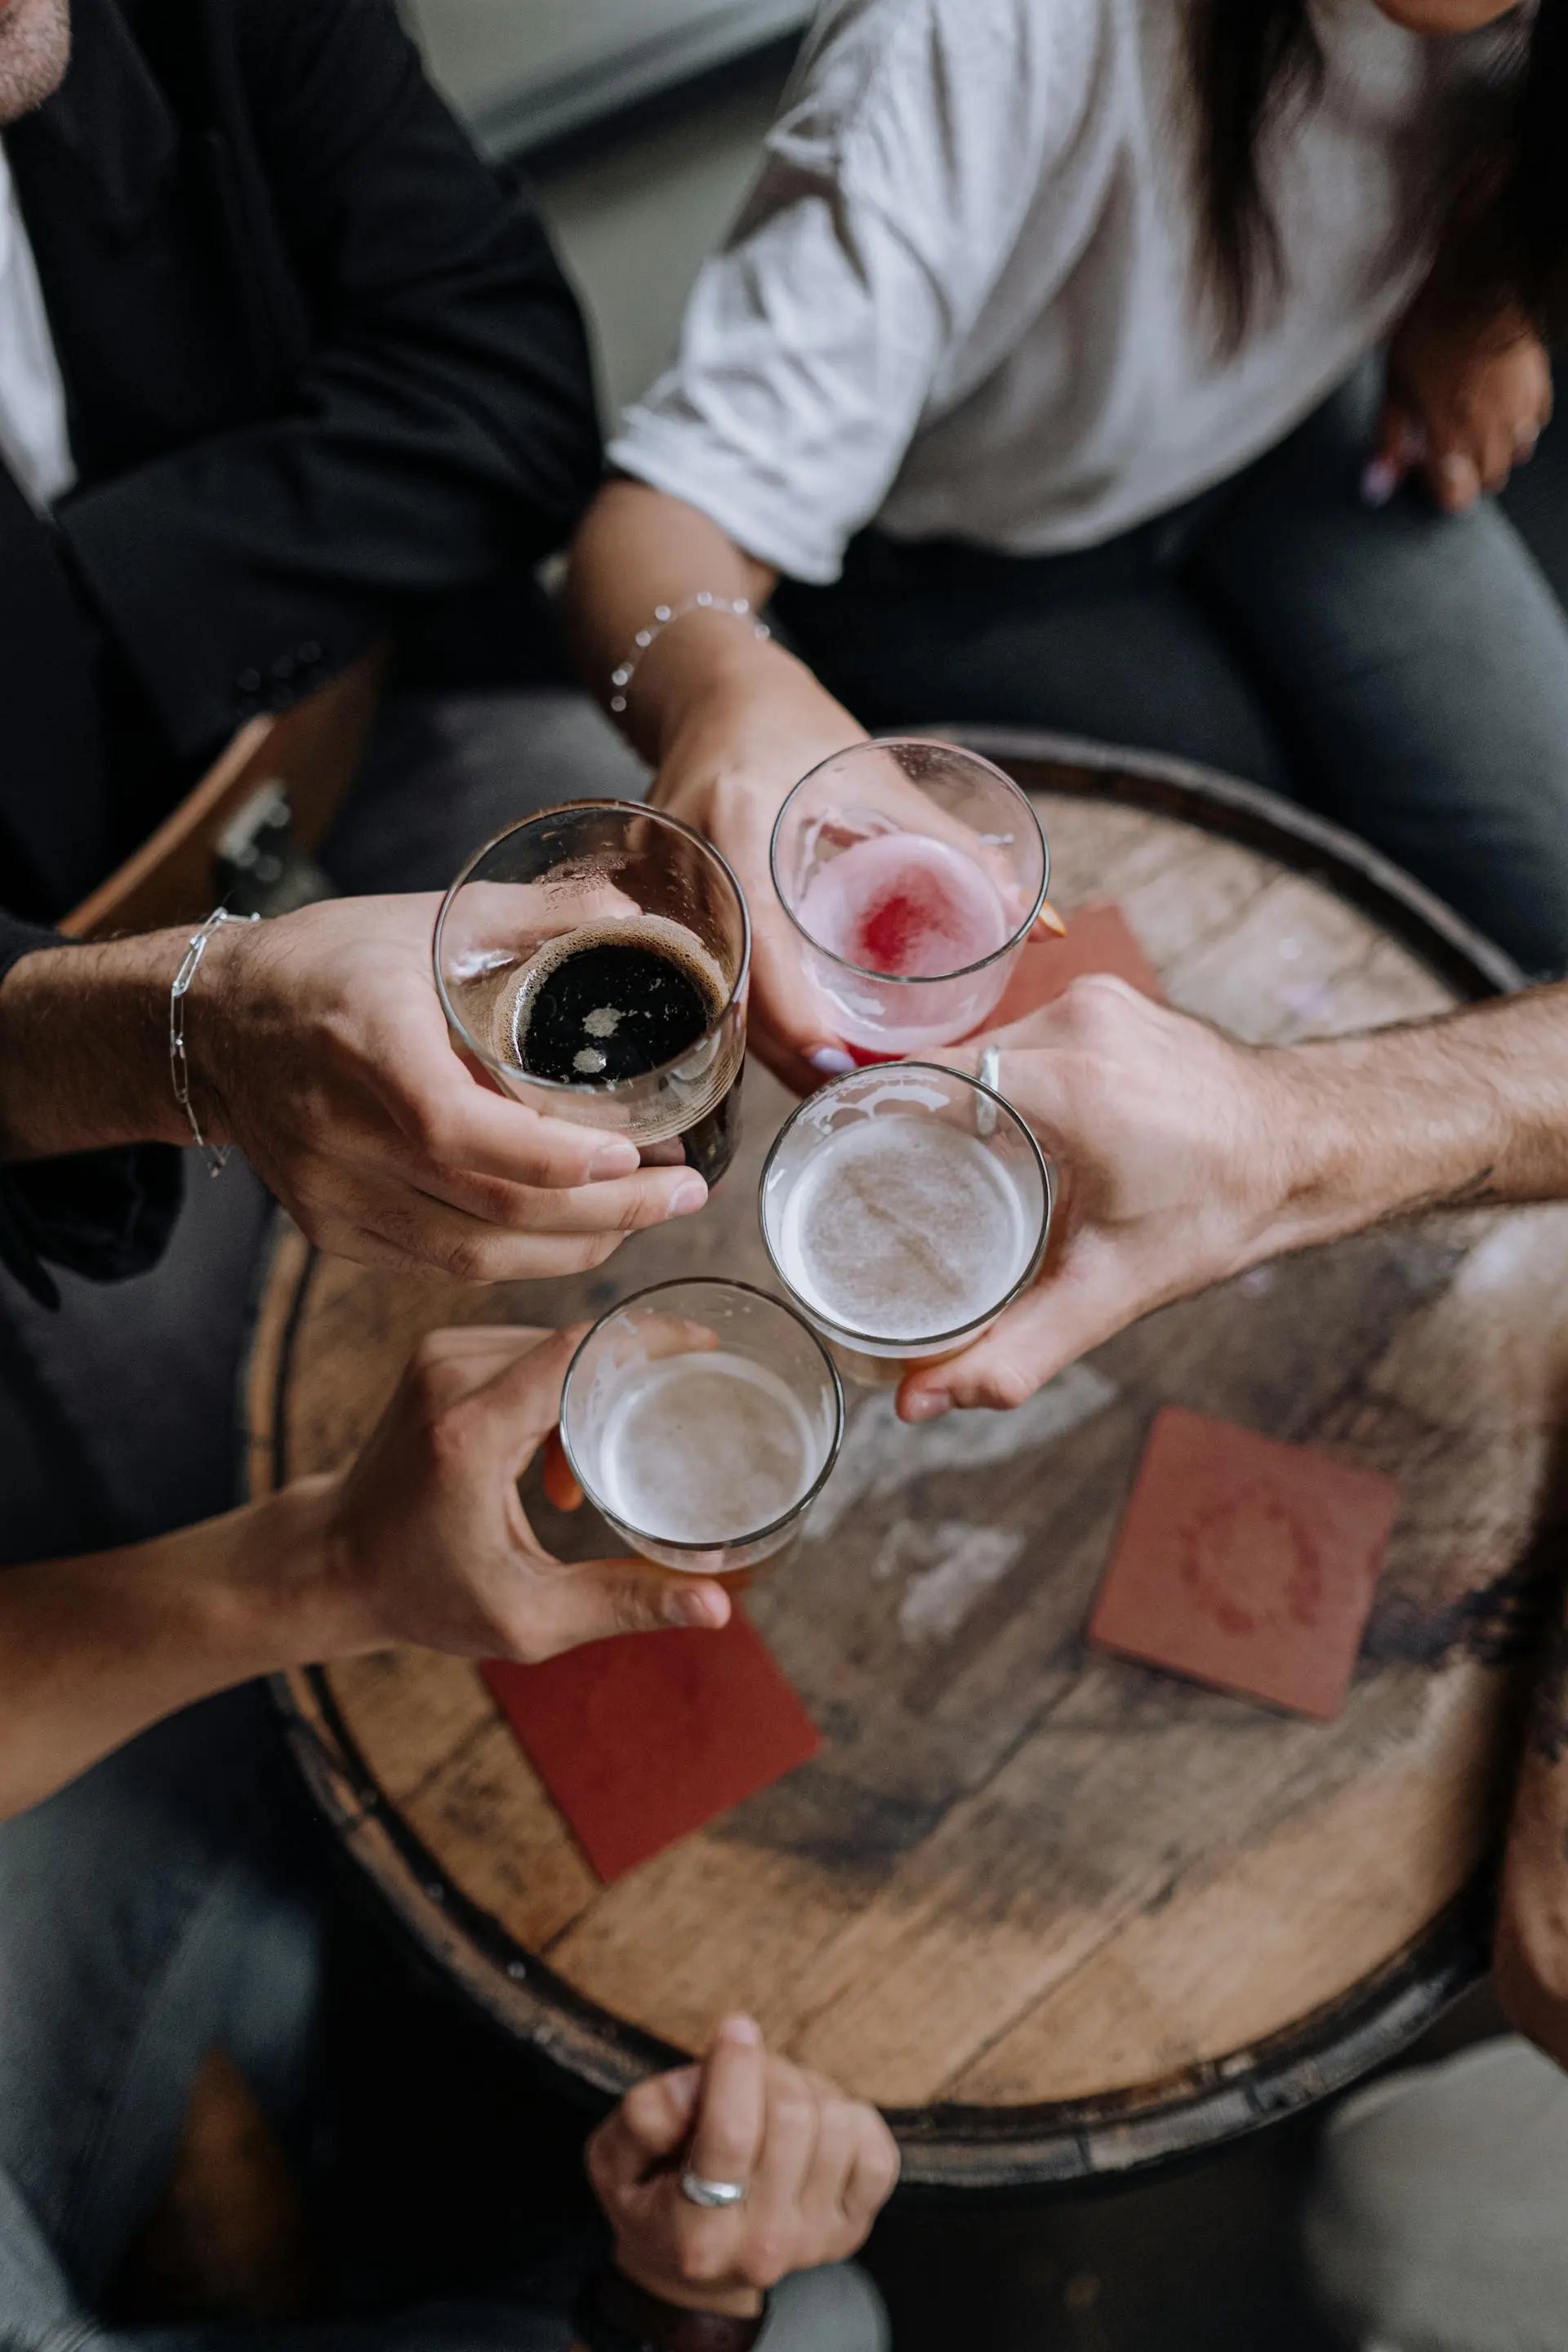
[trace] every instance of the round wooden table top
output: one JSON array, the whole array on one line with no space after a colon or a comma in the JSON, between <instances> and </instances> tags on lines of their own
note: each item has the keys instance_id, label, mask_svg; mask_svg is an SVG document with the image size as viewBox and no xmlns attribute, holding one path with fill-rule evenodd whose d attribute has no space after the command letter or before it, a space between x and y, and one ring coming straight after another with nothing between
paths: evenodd
<instances>
[{"instance_id":1,"label":"round wooden table top","mask_svg":"<svg viewBox=\"0 0 1568 2352\"><path fill-rule=\"evenodd\" d=\"M820 1759L606 1888L600 1884L469 1664L405 1652L289 1677L282 1690L298 1751L345 1843L429 1952L502 2022L605 2091L699 2047L720 2013L749 2007L777 2047L891 2110L912 2181L980 2189L1121 2170L1227 2137L1350 2079L1405 2043L1483 1963L1487 1874L1496 1845L1531 1601L1543 1575L1549 1462L1567 1356L1568 1209L1447 1214L1280 1263L1145 1320L1009 1416L972 1414L907 1431L884 1395L855 1394L842 1460L799 1556L746 1604L827 1738ZM1176 1003L1256 1041L1293 1039L1432 1013L1510 982L1507 965L1372 857L1262 795L1176 766L1028 738L984 739L1040 797L1060 905L1118 901ZM1089 1650L1082 1629L1156 1409L1176 1402L1398 1476L1405 1497L1347 1704L1331 1724L1295 1719ZM449 1320L566 1323L654 1281L700 1271L769 1282L755 1219L759 1162L788 1104L753 1065L742 1154L702 1217L635 1238L595 1276L473 1293L321 1258L285 1229L263 1295L247 1395L252 1491L345 1460L378 1415L417 1336ZM608 1549L593 1525L552 1514L530 1486L540 1531L567 1557Z\"/></svg>"}]
</instances>

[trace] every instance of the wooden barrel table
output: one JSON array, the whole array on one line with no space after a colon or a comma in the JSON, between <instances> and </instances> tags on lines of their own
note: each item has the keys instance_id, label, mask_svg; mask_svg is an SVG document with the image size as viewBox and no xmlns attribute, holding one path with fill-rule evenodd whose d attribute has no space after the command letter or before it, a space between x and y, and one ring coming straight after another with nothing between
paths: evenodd
<instances>
[{"instance_id":1,"label":"wooden barrel table","mask_svg":"<svg viewBox=\"0 0 1568 2352\"><path fill-rule=\"evenodd\" d=\"M1568 1364L1568 1209L1446 1213L1282 1262L1151 1318L1063 1375L1020 1412L901 1428L886 1395L855 1395L842 1461L799 1555L746 1604L826 1738L819 1759L607 1887L600 1884L469 1664L407 1651L289 1676L280 1687L298 1755L345 1845L420 1944L504 2027L608 2094L699 2047L720 2013L751 2008L775 2045L883 2105L902 2139L908 2180L946 2189L1005 2189L1125 2171L1225 2139L1336 2087L1402 2048L1484 1965L1488 1905L1525 1665L1558 1555L1554 1421ZM1033 737L970 735L1039 796L1061 905L1119 902L1174 1002L1255 1041L1285 1040L1426 1014L1514 983L1507 962L1365 850L1259 793L1175 764ZM1330 1724L1294 1719L1087 1649L1082 1630L1154 1412L1176 1402L1398 1476L1404 1501L1346 1706ZM753 1065L743 1152L703 1216L635 1238L593 1277L472 1292L323 1259L285 1228L262 1297L247 1395L251 1491L343 1461L373 1424L420 1333L447 1321L566 1323L654 1281L704 1271L769 1282L755 1220L758 1166L787 1102ZM593 1524L552 1514L532 1482L525 1491L542 1535L568 1558L615 1548Z\"/></svg>"}]
</instances>

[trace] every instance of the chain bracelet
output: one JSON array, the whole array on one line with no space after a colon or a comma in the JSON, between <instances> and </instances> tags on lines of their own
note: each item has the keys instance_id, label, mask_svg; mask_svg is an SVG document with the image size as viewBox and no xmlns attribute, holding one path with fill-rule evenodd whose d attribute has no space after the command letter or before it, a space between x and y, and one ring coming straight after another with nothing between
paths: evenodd
<instances>
[{"instance_id":1,"label":"chain bracelet","mask_svg":"<svg viewBox=\"0 0 1568 2352\"><path fill-rule=\"evenodd\" d=\"M661 604L655 607L652 624L637 633L631 649L611 674L612 693L608 709L618 717L626 712L628 703L628 690L643 660L658 639L682 619L698 611L713 612L750 622L756 639L766 642L773 633L767 625L755 618L749 598L731 599L703 589L674 605Z\"/></svg>"},{"instance_id":2,"label":"chain bracelet","mask_svg":"<svg viewBox=\"0 0 1568 2352\"><path fill-rule=\"evenodd\" d=\"M185 997L193 982L212 934L224 923L259 920L259 916L238 917L221 908L214 910L191 938L171 989L169 1029L169 1055L172 1084L176 1103L186 1114L195 1145L205 1155L209 1175L216 1180L226 1164L232 1147L210 1145L204 1137L190 1097L189 1069L184 1039Z\"/></svg>"}]
</instances>

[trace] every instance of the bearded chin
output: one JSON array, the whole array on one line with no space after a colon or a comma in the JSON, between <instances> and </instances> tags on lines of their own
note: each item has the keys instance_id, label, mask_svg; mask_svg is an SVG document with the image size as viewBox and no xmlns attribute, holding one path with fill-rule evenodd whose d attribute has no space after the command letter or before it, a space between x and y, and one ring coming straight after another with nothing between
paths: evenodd
<instances>
[{"instance_id":1,"label":"bearded chin","mask_svg":"<svg viewBox=\"0 0 1568 2352\"><path fill-rule=\"evenodd\" d=\"M0 16L0 129L40 105L62 82L70 57L69 0L12 0L12 6Z\"/></svg>"}]
</instances>

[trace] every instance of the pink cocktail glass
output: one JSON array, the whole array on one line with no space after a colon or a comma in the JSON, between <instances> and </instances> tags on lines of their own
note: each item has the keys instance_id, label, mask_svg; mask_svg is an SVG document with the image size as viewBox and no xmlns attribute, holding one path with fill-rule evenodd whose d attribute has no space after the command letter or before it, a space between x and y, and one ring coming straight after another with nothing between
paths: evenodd
<instances>
[{"instance_id":1,"label":"pink cocktail glass","mask_svg":"<svg viewBox=\"0 0 1568 2352\"><path fill-rule=\"evenodd\" d=\"M858 1058L868 1061L903 1056L963 1037L981 1025L1001 999L1018 952L1045 904L1050 869L1047 843L1027 797L997 766L955 745L916 739L887 739L854 745L820 764L796 785L779 814L772 841L772 874L779 899L804 940L807 970L826 1001L837 1033Z\"/></svg>"}]
</instances>

